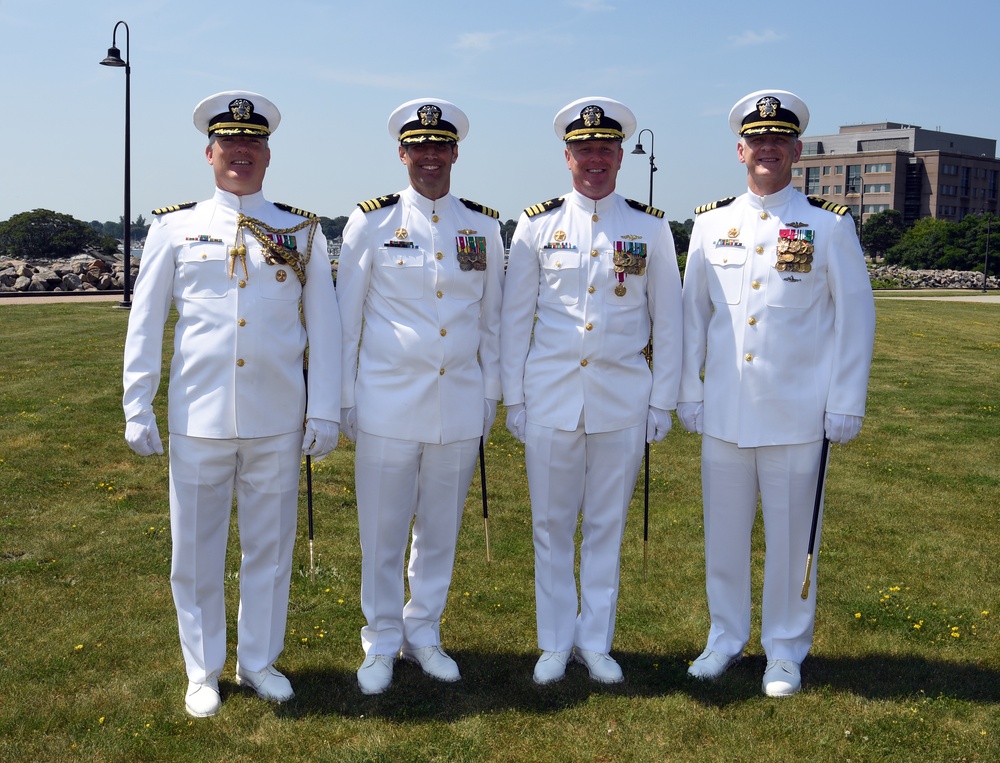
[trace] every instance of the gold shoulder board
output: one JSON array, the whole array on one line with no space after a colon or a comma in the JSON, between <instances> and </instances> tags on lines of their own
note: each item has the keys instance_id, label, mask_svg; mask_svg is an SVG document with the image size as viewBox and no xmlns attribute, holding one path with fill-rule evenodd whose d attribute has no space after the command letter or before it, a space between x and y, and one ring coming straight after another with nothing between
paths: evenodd
<instances>
[{"instance_id":1,"label":"gold shoulder board","mask_svg":"<svg viewBox=\"0 0 1000 763\"><path fill-rule=\"evenodd\" d=\"M697 207L695 210L696 215L719 208L726 206L734 201L737 197L731 196L714 202Z\"/></svg>"},{"instance_id":2,"label":"gold shoulder board","mask_svg":"<svg viewBox=\"0 0 1000 763\"><path fill-rule=\"evenodd\" d=\"M664 212L656 208L635 200L630 199L626 199L626 203L632 208L661 219L664 217Z\"/></svg>"},{"instance_id":3,"label":"gold shoulder board","mask_svg":"<svg viewBox=\"0 0 1000 763\"><path fill-rule=\"evenodd\" d=\"M385 195L364 201L357 204L360 209L367 214L367 213L396 204L400 198L399 194L393 194L389 195Z\"/></svg>"},{"instance_id":4,"label":"gold shoulder board","mask_svg":"<svg viewBox=\"0 0 1000 763\"><path fill-rule=\"evenodd\" d=\"M315 219L319 217L318 215L283 203L277 203L276 201L275 206L280 209L297 215L303 217L311 219Z\"/></svg>"},{"instance_id":5,"label":"gold shoulder board","mask_svg":"<svg viewBox=\"0 0 1000 763\"><path fill-rule=\"evenodd\" d=\"M847 214L850 210L848 206L838 204L818 196L808 196L809 203L814 206L841 216Z\"/></svg>"},{"instance_id":6,"label":"gold shoulder board","mask_svg":"<svg viewBox=\"0 0 1000 763\"><path fill-rule=\"evenodd\" d=\"M484 206L476 202L461 198L460 201L469 209L483 214L496 219L499 219L499 212L493 209Z\"/></svg>"},{"instance_id":7,"label":"gold shoulder board","mask_svg":"<svg viewBox=\"0 0 1000 763\"><path fill-rule=\"evenodd\" d=\"M155 209L152 212L153 215L162 215L184 209L190 208L196 205L198 202L187 202L180 204L167 206Z\"/></svg>"},{"instance_id":8,"label":"gold shoulder board","mask_svg":"<svg viewBox=\"0 0 1000 763\"><path fill-rule=\"evenodd\" d=\"M528 217L532 217L559 207L564 203L564 197L558 197L529 207L524 210Z\"/></svg>"}]
</instances>

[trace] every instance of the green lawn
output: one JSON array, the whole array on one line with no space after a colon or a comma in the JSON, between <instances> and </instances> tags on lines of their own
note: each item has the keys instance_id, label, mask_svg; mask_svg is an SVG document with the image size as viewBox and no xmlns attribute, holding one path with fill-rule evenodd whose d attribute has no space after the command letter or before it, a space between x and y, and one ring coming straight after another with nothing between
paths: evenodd
<instances>
[{"instance_id":1,"label":"green lawn","mask_svg":"<svg viewBox=\"0 0 1000 763\"><path fill-rule=\"evenodd\" d=\"M684 673L707 636L697 438L678 427L651 451L649 565L643 581L642 494L637 490L625 542L617 633L613 650L626 674L625 684L602 688L574 664L563 682L544 688L531 683L535 647L531 533L522 447L504 431L502 407L487 450L492 562L487 564L478 476L470 492L443 634L445 648L460 662L463 681L442 686L402 663L389 693L367 698L357 690L355 671L360 662L359 552L350 442L314 466L316 581L311 583L303 497L286 649L278 664L293 681L298 697L283 707L266 704L233 682L238 553L233 528L229 569L230 658L221 683L223 710L216 719L192 720L183 713L184 674L168 580L170 553L165 457L138 458L123 443L120 373L127 313L104 303L0 305L0 662L0 760L81 761L774 761L991 761L1000 759L1000 557L996 549L1000 487L1000 305L880 299L868 418L858 440L832 449L821 551L817 632L811 656L803 665L803 691L789 700L766 699L759 690L764 661L756 628L745 660L715 684L692 683ZM762 537L756 537L755 598L759 600ZM165 435L163 394L157 412Z\"/></svg>"}]
</instances>

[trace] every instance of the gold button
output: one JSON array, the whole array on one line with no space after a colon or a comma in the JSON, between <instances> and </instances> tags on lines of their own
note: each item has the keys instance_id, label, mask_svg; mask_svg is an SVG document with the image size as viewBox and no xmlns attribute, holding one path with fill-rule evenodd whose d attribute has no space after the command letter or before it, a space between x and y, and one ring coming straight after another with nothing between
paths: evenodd
<instances>
[{"instance_id":1,"label":"gold button","mask_svg":"<svg viewBox=\"0 0 1000 763\"><path fill-rule=\"evenodd\" d=\"M745 360L748 362L752 362L753 358L753 355L749 353L748 352L745 356Z\"/></svg>"},{"instance_id":2,"label":"gold button","mask_svg":"<svg viewBox=\"0 0 1000 763\"><path fill-rule=\"evenodd\" d=\"M593 328L593 324L591 323L587 323L585 327L587 331L591 331Z\"/></svg>"},{"instance_id":3,"label":"gold button","mask_svg":"<svg viewBox=\"0 0 1000 763\"><path fill-rule=\"evenodd\" d=\"M752 288L756 290L760 289L760 282L755 280L751 284Z\"/></svg>"},{"instance_id":4,"label":"gold button","mask_svg":"<svg viewBox=\"0 0 1000 763\"><path fill-rule=\"evenodd\" d=\"M238 324L241 328L242 327L246 325L246 320L241 318L242 319L239 319Z\"/></svg>"},{"instance_id":5,"label":"gold button","mask_svg":"<svg viewBox=\"0 0 1000 763\"><path fill-rule=\"evenodd\" d=\"M591 251L591 256L593 257L597 257L599 254L598 250L595 249Z\"/></svg>"},{"instance_id":6,"label":"gold button","mask_svg":"<svg viewBox=\"0 0 1000 763\"><path fill-rule=\"evenodd\" d=\"M592 221L594 222L598 222L599 220L599 216L595 213L592 217Z\"/></svg>"},{"instance_id":7,"label":"gold button","mask_svg":"<svg viewBox=\"0 0 1000 763\"><path fill-rule=\"evenodd\" d=\"M241 288L245 288L247 284L246 285L246 281L241 279L238 283L238 286Z\"/></svg>"},{"instance_id":8,"label":"gold button","mask_svg":"<svg viewBox=\"0 0 1000 763\"><path fill-rule=\"evenodd\" d=\"M595 293L596 289L594 286L589 286L588 289L588 293L592 293L591 294Z\"/></svg>"},{"instance_id":9,"label":"gold button","mask_svg":"<svg viewBox=\"0 0 1000 763\"><path fill-rule=\"evenodd\" d=\"M756 325L757 321L755 317L750 317L748 321L749 325L752 325L750 326Z\"/></svg>"},{"instance_id":10,"label":"gold button","mask_svg":"<svg viewBox=\"0 0 1000 763\"><path fill-rule=\"evenodd\" d=\"M443 337L447 335L447 330L442 328L440 331L440 335Z\"/></svg>"},{"instance_id":11,"label":"gold button","mask_svg":"<svg viewBox=\"0 0 1000 763\"><path fill-rule=\"evenodd\" d=\"M399 259L397 263L398 265L402 266L403 264L403 260L401 259Z\"/></svg>"},{"instance_id":12,"label":"gold button","mask_svg":"<svg viewBox=\"0 0 1000 763\"><path fill-rule=\"evenodd\" d=\"M756 253L759 254L763 254L764 250L764 248L762 245L758 245L755 249Z\"/></svg>"},{"instance_id":13,"label":"gold button","mask_svg":"<svg viewBox=\"0 0 1000 763\"><path fill-rule=\"evenodd\" d=\"M764 220L768 219L769 214L765 211L760 212L760 219Z\"/></svg>"},{"instance_id":14,"label":"gold button","mask_svg":"<svg viewBox=\"0 0 1000 763\"><path fill-rule=\"evenodd\" d=\"M431 219L433 220L431 221L435 223L439 222L439 216L435 214L434 214Z\"/></svg>"},{"instance_id":15,"label":"gold button","mask_svg":"<svg viewBox=\"0 0 1000 763\"><path fill-rule=\"evenodd\" d=\"M242 367L245 365L245 361L243 359L239 359L235 362L238 367Z\"/></svg>"},{"instance_id":16,"label":"gold button","mask_svg":"<svg viewBox=\"0 0 1000 763\"><path fill-rule=\"evenodd\" d=\"M437 298L443 298L443 293L442 291L438 291L436 294Z\"/></svg>"},{"instance_id":17,"label":"gold button","mask_svg":"<svg viewBox=\"0 0 1000 763\"><path fill-rule=\"evenodd\" d=\"M206 253L202 253L201 256L202 260L207 259L207 255Z\"/></svg>"},{"instance_id":18,"label":"gold button","mask_svg":"<svg viewBox=\"0 0 1000 763\"><path fill-rule=\"evenodd\" d=\"M444 256L442 252L437 252L435 256L437 258L436 259L440 260L443 259L443 255Z\"/></svg>"},{"instance_id":19,"label":"gold button","mask_svg":"<svg viewBox=\"0 0 1000 763\"><path fill-rule=\"evenodd\" d=\"M588 365L588 361L585 359L581 361L581 365L582 367L586 367Z\"/></svg>"},{"instance_id":20,"label":"gold button","mask_svg":"<svg viewBox=\"0 0 1000 763\"><path fill-rule=\"evenodd\" d=\"M443 376L445 373L445 369L443 368L441 368L439 372L439 375Z\"/></svg>"},{"instance_id":21,"label":"gold button","mask_svg":"<svg viewBox=\"0 0 1000 763\"><path fill-rule=\"evenodd\" d=\"M723 257L723 264L728 263L728 257Z\"/></svg>"},{"instance_id":22,"label":"gold button","mask_svg":"<svg viewBox=\"0 0 1000 763\"><path fill-rule=\"evenodd\" d=\"M555 264L556 267L559 268L561 267L561 261L557 261Z\"/></svg>"}]
</instances>

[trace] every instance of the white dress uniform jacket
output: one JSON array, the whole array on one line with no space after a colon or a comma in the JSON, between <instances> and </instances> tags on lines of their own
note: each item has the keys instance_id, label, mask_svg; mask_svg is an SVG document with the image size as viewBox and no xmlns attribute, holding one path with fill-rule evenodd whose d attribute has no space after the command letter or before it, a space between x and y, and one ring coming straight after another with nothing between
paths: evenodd
<instances>
[{"instance_id":1,"label":"white dress uniform jacket","mask_svg":"<svg viewBox=\"0 0 1000 763\"><path fill-rule=\"evenodd\" d=\"M230 256L240 212L280 229L302 224L303 217L275 206L258 193L242 197L217 189L212 199L155 218L148 235L135 288L124 355L124 410L127 419L151 411L160 378L163 332L172 300L178 312L168 390L168 426L171 433L203 438L258 438L301 431L306 417L340 422L340 325L325 239L317 230L308 264L304 289L290 266L266 264L258 241L246 231L246 275L238 257L230 278ZM308 340L310 351L308 411L303 373L303 354ZM299 252L307 247L308 227L292 234ZM298 311L301 298L305 327Z\"/></svg>"},{"instance_id":2,"label":"white dress uniform jacket","mask_svg":"<svg viewBox=\"0 0 1000 763\"><path fill-rule=\"evenodd\" d=\"M358 428L372 435L441 445L482 436L485 399L500 399L499 354L499 313L502 294L503 247L496 218L469 208L451 194L432 202L409 187L400 193L398 201L367 212L356 208L345 227L338 268L337 289L343 325L343 408L356 407ZM462 270L458 258L459 237L485 239L488 258L485 270Z\"/></svg>"},{"instance_id":3,"label":"white dress uniform jacket","mask_svg":"<svg viewBox=\"0 0 1000 763\"><path fill-rule=\"evenodd\" d=\"M745 447L804 444L824 438L824 412L864 416L874 338L875 312L869 277L852 218L827 211L790 186L764 198L749 192L727 204L698 214L691 237L684 282L684 359L679 401L704 403L704 434ZM779 240L794 237L811 241L814 250L808 272L777 269Z\"/></svg>"},{"instance_id":4,"label":"white dress uniform jacket","mask_svg":"<svg viewBox=\"0 0 1000 763\"><path fill-rule=\"evenodd\" d=\"M501 321L503 399L507 405L525 403L529 421L555 430L576 431L583 415L586 434L610 432L645 423L649 406L669 410L676 407L682 347L680 281L672 235L667 220L637 209L616 193L596 202L573 190L561 201L536 206L522 213L511 245ZM627 246L646 251L644 274L624 274L621 281L614 269L615 250ZM650 336L651 318L653 349L652 375L642 352Z\"/></svg>"}]
</instances>

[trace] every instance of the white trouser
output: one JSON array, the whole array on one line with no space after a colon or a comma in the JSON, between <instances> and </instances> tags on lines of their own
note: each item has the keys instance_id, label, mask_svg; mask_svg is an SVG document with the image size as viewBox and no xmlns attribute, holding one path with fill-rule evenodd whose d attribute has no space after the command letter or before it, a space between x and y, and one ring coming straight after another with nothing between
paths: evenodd
<instances>
[{"instance_id":1,"label":"white trouser","mask_svg":"<svg viewBox=\"0 0 1000 763\"><path fill-rule=\"evenodd\" d=\"M604 433L586 435L582 425L574 432L554 430L527 421L525 439L526 467L532 511L535 563L536 618L539 648L548 651L566 651L575 646L601 653L609 653L613 639L619 586L621 546L628 510L643 456L645 425ZM582 511L579 606L574 571L576 526Z\"/></svg>"},{"instance_id":2,"label":"white trouser","mask_svg":"<svg viewBox=\"0 0 1000 763\"><path fill-rule=\"evenodd\" d=\"M288 605L293 546L295 541L301 449L301 432L271 437L248 439L207 439L171 434L169 458L170 505L173 552L171 583L177 613L181 645L189 680L199 682L221 675L226 658L225 561L234 492L236 497L238 529L242 556L239 575L240 601L237 623L237 659L242 669L259 672L274 662L283 650Z\"/></svg>"},{"instance_id":3,"label":"white trouser","mask_svg":"<svg viewBox=\"0 0 1000 763\"><path fill-rule=\"evenodd\" d=\"M467 494L478 455L479 439L470 439L442 445L386 438L358 431L355 453L355 476L362 558L361 605L367 624L360 630L364 653L394 655L403 647L416 649L440 644L440 620L445 608L455 557L455 549ZM412 521L412 538L408 570L410 600L404 605L403 565Z\"/></svg>"},{"instance_id":4,"label":"white trouser","mask_svg":"<svg viewBox=\"0 0 1000 763\"><path fill-rule=\"evenodd\" d=\"M817 529L808 599L802 600L801 593L818 476L821 441L799 445L740 448L733 444L704 435L702 446L702 480L704 512L707 596L711 625L706 647L729 656L739 654L749 641L751 613L751 534L760 494L766 547L761 614L761 643L768 659L787 659L801 664L812 645L816 605L816 587L820 524Z\"/></svg>"}]
</instances>

